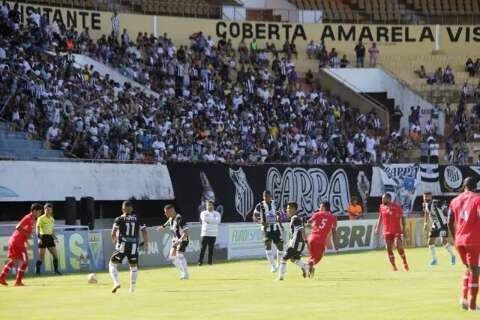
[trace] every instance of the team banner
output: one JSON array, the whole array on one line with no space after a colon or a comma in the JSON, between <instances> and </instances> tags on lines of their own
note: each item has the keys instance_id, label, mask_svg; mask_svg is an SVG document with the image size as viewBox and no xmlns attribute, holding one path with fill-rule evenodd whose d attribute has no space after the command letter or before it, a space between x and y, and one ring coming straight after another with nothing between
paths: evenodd
<instances>
[{"instance_id":1,"label":"team banner","mask_svg":"<svg viewBox=\"0 0 480 320\"><path fill-rule=\"evenodd\" d=\"M103 270L105 266L103 258L103 250L101 232L95 232L89 234L88 229L56 229L56 234L58 241L56 245L59 261L59 270L66 273L82 271L90 271ZM7 260L8 241L14 229L14 225L8 228L4 227L0 228L0 267L2 267ZM35 236L28 243L28 249L29 263L27 273L35 273L35 263L38 258L38 244ZM44 272L49 273L53 272L53 260L47 251L43 267L44 267Z\"/></svg>"},{"instance_id":2,"label":"team banner","mask_svg":"<svg viewBox=\"0 0 480 320\"><path fill-rule=\"evenodd\" d=\"M440 179L441 189L444 195L455 195L462 191L462 183L465 178L469 176L479 179L480 177L480 166L463 166L449 165L447 166L441 166L440 171ZM480 190L480 181L477 185L477 189Z\"/></svg>"},{"instance_id":3,"label":"team banner","mask_svg":"<svg viewBox=\"0 0 480 320\"><path fill-rule=\"evenodd\" d=\"M373 167L372 188L370 195L372 197L381 197L384 193L388 192L393 195L393 200L401 204L402 207L407 215L411 214L415 210L421 209L419 202L415 207L415 202L418 197L423 195L424 192L432 192L434 196L442 195L440 184L440 169L438 164L416 164L390 164ZM379 211L377 207L374 212Z\"/></svg>"},{"instance_id":4,"label":"team banner","mask_svg":"<svg viewBox=\"0 0 480 320\"><path fill-rule=\"evenodd\" d=\"M376 205L368 202L370 194L372 171L370 166L295 166L281 165L232 166L224 164L217 164L169 163L168 167L173 186L178 210L190 221L199 221L199 214L205 207L205 200L214 200L218 210L222 215L222 222L240 222L251 221L251 215L255 205L262 200L262 191L270 190L279 210L283 211L288 201L297 201L299 214L309 215L318 208L320 202L326 200L330 201L333 214L344 216L353 196L357 196L365 206Z\"/></svg>"}]
</instances>

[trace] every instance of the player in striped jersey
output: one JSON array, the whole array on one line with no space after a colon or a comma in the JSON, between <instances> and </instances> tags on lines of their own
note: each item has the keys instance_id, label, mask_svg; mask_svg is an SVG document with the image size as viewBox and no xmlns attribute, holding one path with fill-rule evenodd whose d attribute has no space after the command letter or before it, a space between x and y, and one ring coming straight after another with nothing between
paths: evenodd
<instances>
[{"instance_id":1,"label":"player in striped jersey","mask_svg":"<svg viewBox=\"0 0 480 320\"><path fill-rule=\"evenodd\" d=\"M266 252L266 256L271 266L271 272L277 272L279 265L284 254L283 249L282 228L275 204L273 201L271 192L267 190L263 192L263 201L257 204L254 211L253 218L254 222L262 224L262 231L264 231L264 239ZM272 248L272 242L274 243L277 249L277 266L275 263Z\"/></svg>"},{"instance_id":2,"label":"player in striped jersey","mask_svg":"<svg viewBox=\"0 0 480 320\"><path fill-rule=\"evenodd\" d=\"M288 243L286 253L281 262L279 268L279 275L278 280L283 280L286 272L287 265L287 261L290 260L294 263L299 266L302 272L303 277L306 278L307 272L307 265L301 258L302 253L306 245L307 241L306 235L305 233L303 219L297 215L297 210L298 206L296 202L289 202L287 206L287 213L290 219L290 227L292 235L290 240Z\"/></svg>"},{"instance_id":3,"label":"player in striped jersey","mask_svg":"<svg viewBox=\"0 0 480 320\"><path fill-rule=\"evenodd\" d=\"M430 191L423 194L424 227L425 234L428 230L430 220L431 225L428 244L432 258L431 265L436 265L438 262L435 251L435 240L440 237L445 248L451 256L451 264L455 266L456 258L451 245L448 241L448 216L445 209L440 207L438 200L434 200Z\"/></svg>"}]
</instances>

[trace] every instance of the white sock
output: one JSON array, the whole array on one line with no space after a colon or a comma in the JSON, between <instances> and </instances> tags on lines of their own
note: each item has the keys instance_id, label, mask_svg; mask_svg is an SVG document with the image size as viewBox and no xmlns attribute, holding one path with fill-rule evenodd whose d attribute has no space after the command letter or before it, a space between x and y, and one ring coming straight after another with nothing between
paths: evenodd
<instances>
[{"instance_id":1,"label":"white sock","mask_svg":"<svg viewBox=\"0 0 480 320\"><path fill-rule=\"evenodd\" d=\"M280 266L283 261L283 256L284 258L285 253L286 252L282 251L277 250L277 266Z\"/></svg>"},{"instance_id":2,"label":"white sock","mask_svg":"<svg viewBox=\"0 0 480 320\"><path fill-rule=\"evenodd\" d=\"M117 264L110 262L109 263L109 272L111 277L114 284L114 286L120 285Z\"/></svg>"},{"instance_id":3,"label":"white sock","mask_svg":"<svg viewBox=\"0 0 480 320\"><path fill-rule=\"evenodd\" d=\"M181 271L183 272L184 276L188 277L189 276L188 271L188 267L186 259L183 254L177 254L177 258L181 267Z\"/></svg>"},{"instance_id":4,"label":"white sock","mask_svg":"<svg viewBox=\"0 0 480 320\"><path fill-rule=\"evenodd\" d=\"M300 259L301 260L296 260L294 263L302 269L305 268L306 265L304 261Z\"/></svg>"},{"instance_id":5,"label":"white sock","mask_svg":"<svg viewBox=\"0 0 480 320\"><path fill-rule=\"evenodd\" d=\"M130 292L134 292L135 290L137 280L138 276L138 267L136 266L132 267L130 267Z\"/></svg>"},{"instance_id":6,"label":"white sock","mask_svg":"<svg viewBox=\"0 0 480 320\"><path fill-rule=\"evenodd\" d=\"M429 248L431 253L432 259L436 260L436 254L435 245L429 245Z\"/></svg>"},{"instance_id":7,"label":"white sock","mask_svg":"<svg viewBox=\"0 0 480 320\"><path fill-rule=\"evenodd\" d=\"M272 267L275 267L275 263L273 254L272 250L266 250L266 256L268 261Z\"/></svg>"},{"instance_id":8,"label":"white sock","mask_svg":"<svg viewBox=\"0 0 480 320\"><path fill-rule=\"evenodd\" d=\"M444 245L445 248L452 257L456 256L455 255L453 251L452 246L448 243Z\"/></svg>"},{"instance_id":9,"label":"white sock","mask_svg":"<svg viewBox=\"0 0 480 320\"><path fill-rule=\"evenodd\" d=\"M170 255L168 259L169 260L171 261L174 266L182 272L182 269L179 263L178 258L177 256L172 256Z\"/></svg>"},{"instance_id":10,"label":"white sock","mask_svg":"<svg viewBox=\"0 0 480 320\"><path fill-rule=\"evenodd\" d=\"M284 276L286 272L287 266L287 262L282 260L279 266L279 276L280 278L284 278Z\"/></svg>"}]
</instances>

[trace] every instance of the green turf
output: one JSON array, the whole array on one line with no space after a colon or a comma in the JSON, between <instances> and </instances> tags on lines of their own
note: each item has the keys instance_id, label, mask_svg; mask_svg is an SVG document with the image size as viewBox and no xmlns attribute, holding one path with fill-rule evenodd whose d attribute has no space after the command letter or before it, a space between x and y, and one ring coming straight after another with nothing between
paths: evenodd
<instances>
[{"instance_id":1,"label":"green turf","mask_svg":"<svg viewBox=\"0 0 480 320\"><path fill-rule=\"evenodd\" d=\"M434 267L427 266L429 258L427 249L407 250L411 266L411 272L391 272L384 251L334 255L327 255L318 266L314 280L302 279L297 266L289 263L285 281L275 281L275 274L270 273L266 260L234 262L201 267L190 266L191 279L187 281L178 281L178 274L174 267L140 270L136 294L128 294L128 272L121 272L122 289L115 295L110 293L111 283L107 273L99 273L99 285L88 285L85 274L52 277L26 278L25 283L29 286L21 288L13 287L0 288L0 319L30 320L109 319L229 319L402 319L436 320L441 319L480 319L480 314L462 311L458 303L463 269L462 265L450 266L448 257L442 248L437 248L440 264Z\"/></svg>"}]
</instances>

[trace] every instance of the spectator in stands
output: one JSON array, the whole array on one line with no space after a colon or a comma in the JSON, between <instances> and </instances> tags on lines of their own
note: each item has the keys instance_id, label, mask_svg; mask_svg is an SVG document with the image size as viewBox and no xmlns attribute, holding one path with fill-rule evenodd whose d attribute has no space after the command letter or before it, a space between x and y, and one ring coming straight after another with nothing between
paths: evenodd
<instances>
[{"instance_id":1,"label":"spectator in stands","mask_svg":"<svg viewBox=\"0 0 480 320\"><path fill-rule=\"evenodd\" d=\"M305 75L305 80L306 84L311 85L313 84L313 80L314 76L312 71L310 68Z\"/></svg>"},{"instance_id":2,"label":"spectator in stands","mask_svg":"<svg viewBox=\"0 0 480 320\"><path fill-rule=\"evenodd\" d=\"M449 66L451 65L447 65L444 72L443 82L449 84L455 84L455 77L452 68Z\"/></svg>"},{"instance_id":3,"label":"spectator in stands","mask_svg":"<svg viewBox=\"0 0 480 320\"><path fill-rule=\"evenodd\" d=\"M396 105L394 111L392 115L392 127L393 131L395 131L399 130L400 126L400 122L402 117L403 117L403 113L401 110L399 105Z\"/></svg>"},{"instance_id":4,"label":"spectator in stands","mask_svg":"<svg viewBox=\"0 0 480 320\"><path fill-rule=\"evenodd\" d=\"M349 220L359 220L362 216L363 212L363 208L362 207L358 202L358 198L354 196L353 196L351 200L351 203L348 208L347 211L349 218Z\"/></svg>"},{"instance_id":5,"label":"spectator in stands","mask_svg":"<svg viewBox=\"0 0 480 320\"><path fill-rule=\"evenodd\" d=\"M364 66L365 51L366 51L365 47L361 41L359 41L357 45L356 45L354 49L356 56L356 67L359 68L363 68Z\"/></svg>"},{"instance_id":6,"label":"spectator in stands","mask_svg":"<svg viewBox=\"0 0 480 320\"><path fill-rule=\"evenodd\" d=\"M114 12L111 18L112 30L112 35L113 35L115 39L117 39L120 33L120 20L116 10L114 10Z\"/></svg>"},{"instance_id":7,"label":"spectator in stands","mask_svg":"<svg viewBox=\"0 0 480 320\"><path fill-rule=\"evenodd\" d=\"M432 83L438 84L442 84L444 80L444 73L441 67L440 67L435 71L434 76L434 82Z\"/></svg>"},{"instance_id":8,"label":"spectator in stands","mask_svg":"<svg viewBox=\"0 0 480 320\"><path fill-rule=\"evenodd\" d=\"M309 44L307 46L307 53L308 59L316 58L317 54L317 46L312 39Z\"/></svg>"},{"instance_id":9,"label":"spectator in stands","mask_svg":"<svg viewBox=\"0 0 480 320\"><path fill-rule=\"evenodd\" d=\"M346 55L343 55L342 59L340 61L340 68L347 68L349 64L349 60L348 60Z\"/></svg>"},{"instance_id":10,"label":"spectator in stands","mask_svg":"<svg viewBox=\"0 0 480 320\"><path fill-rule=\"evenodd\" d=\"M470 96L471 95L469 86L468 85L468 81L465 81L460 91L460 94L463 99L468 99Z\"/></svg>"},{"instance_id":11,"label":"spectator in stands","mask_svg":"<svg viewBox=\"0 0 480 320\"><path fill-rule=\"evenodd\" d=\"M377 46L375 42L371 45L373 46L368 50L370 58L370 65L368 65L372 68L375 68L376 66L379 53L379 48L378 50Z\"/></svg>"},{"instance_id":12,"label":"spectator in stands","mask_svg":"<svg viewBox=\"0 0 480 320\"><path fill-rule=\"evenodd\" d=\"M468 58L465 64L466 65L466 69L464 70L469 73L470 77L474 77L477 70L475 65L472 59L470 58Z\"/></svg>"},{"instance_id":13,"label":"spectator in stands","mask_svg":"<svg viewBox=\"0 0 480 320\"><path fill-rule=\"evenodd\" d=\"M427 78L427 73L424 66L425 65L421 65L419 70L415 70L414 73L418 75L419 78L424 79L422 78Z\"/></svg>"}]
</instances>

